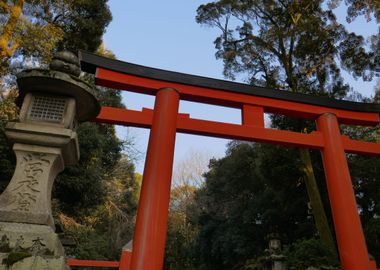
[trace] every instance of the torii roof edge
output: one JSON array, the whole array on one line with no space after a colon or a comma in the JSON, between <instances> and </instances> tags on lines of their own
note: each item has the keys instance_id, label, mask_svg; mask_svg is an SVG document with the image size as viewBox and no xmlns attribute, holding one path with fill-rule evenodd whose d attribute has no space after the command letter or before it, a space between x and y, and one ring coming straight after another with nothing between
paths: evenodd
<instances>
[{"instance_id":1,"label":"torii roof edge","mask_svg":"<svg viewBox=\"0 0 380 270\"><path fill-rule=\"evenodd\" d=\"M380 113L380 103L365 103L340 100L324 97L320 97L304 94L274 89L255 86L223 80L216 79L193 75L148 67L112 59L83 51L79 51L79 57L82 71L95 74L97 67L102 68L126 74L157 80L164 81L193 86L210 88L224 91L237 93L283 100L333 108L353 111L366 112L375 112Z\"/></svg>"}]
</instances>

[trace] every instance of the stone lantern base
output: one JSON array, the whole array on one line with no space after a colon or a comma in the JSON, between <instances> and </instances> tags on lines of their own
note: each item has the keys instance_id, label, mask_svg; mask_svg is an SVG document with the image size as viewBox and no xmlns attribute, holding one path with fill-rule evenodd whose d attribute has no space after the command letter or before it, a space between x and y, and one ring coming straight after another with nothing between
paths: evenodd
<instances>
[{"instance_id":1,"label":"stone lantern base","mask_svg":"<svg viewBox=\"0 0 380 270\"><path fill-rule=\"evenodd\" d=\"M46 225L16 223L8 222L0 222L0 270L28 270L59 270L70 269L65 266L65 261L64 250L59 240L57 235L50 226Z\"/></svg>"}]
</instances>

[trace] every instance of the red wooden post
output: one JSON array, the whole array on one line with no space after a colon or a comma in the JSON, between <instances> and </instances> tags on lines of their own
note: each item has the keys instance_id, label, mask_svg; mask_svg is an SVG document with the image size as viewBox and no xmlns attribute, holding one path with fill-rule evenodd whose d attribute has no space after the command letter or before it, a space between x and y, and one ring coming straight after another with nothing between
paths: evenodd
<instances>
[{"instance_id":1,"label":"red wooden post","mask_svg":"<svg viewBox=\"0 0 380 270\"><path fill-rule=\"evenodd\" d=\"M120 259L119 270L129 270L130 268L132 252L131 251L123 250L122 251Z\"/></svg>"},{"instance_id":2,"label":"red wooden post","mask_svg":"<svg viewBox=\"0 0 380 270\"><path fill-rule=\"evenodd\" d=\"M264 128L265 124L264 119L264 108L259 106L255 106L248 104L244 104L241 111L242 113L242 123L245 125L260 127Z\"/></svg>"},{"instance_id":3,"label":"red wooden post","mask_svg":"<svg viewBox=\"0 0 380 270\"><path fill-rule=\"evenodd\" d=\"M374 260L370 260L370 270L378 270L376 263L376 261Z\"/></svg>"},{"instance_id":4,"label":"red wooden post","mask_svg":"<svg viewBox=\"0 0 380 270\"><path fill-rule=\"evenodd\" d=\"M177 91L171 88L163 88L158 91L156 98L152 125L150 135L140 198L133 243L133 247L131 265L131 270L162 270L164 257L166 233L170 195L173 160L175 143L177 118L179 103L179 95Z\"/></svg>"},{"instance_id":5,"label":"red wooden post","mask_svg":"<svg viewBox=\"0 0 380 270\"><path fill-rule=\"evenodd\" d=\"M122 249L120 260L119 270L130 270L131 263L132 251L133 242L132 240L128 242Z\"/></svg>"},{"instance_id":6,"label":"red wooden post","mask_svg":"<svg viewBox=\"0 0 380 270\"><path fill-rule=\"evenodd\" d=\"M317 122L318 130L323 133L325 144L322 154L328 190L335 228L339 251L340 259L344 270L369 270L369 257L359 216L347 161L338 122L336 116L330 113L325 113L319 117Z\"/></svg>"}]
</instances>

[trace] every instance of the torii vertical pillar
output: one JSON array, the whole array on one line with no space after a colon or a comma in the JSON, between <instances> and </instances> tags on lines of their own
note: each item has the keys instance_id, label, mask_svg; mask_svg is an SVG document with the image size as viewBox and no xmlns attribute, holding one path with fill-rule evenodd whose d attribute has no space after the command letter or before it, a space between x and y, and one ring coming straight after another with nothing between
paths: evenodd
<instances>
[{"instance_id":1,"label":"torii vertical pillar","mask_svg":"<svg viewBox=\"0 0 380 270\"><path fill-rule=\"evenodd\" d=\"M318 130L323 133L325 144L322 155L331 207L333 216L341 263L344 270L365 270L369 269L369 257L359 216L354 192L344 148L337 118L334 114L326 113L319 117L317 122Z\"/></svg>"},{"instance_id":2,"label":"torii vertical pillar","mask_svg":"<svg viewBox=\"0 0 380 270\"><path fill-rule=\"evenodd\" d=\"M164 257L167 224L173 162L179 101L179 94L175 89L169 88L163 88L158 91L155 102L153 120L150 134L141 192L134 236L131 266L130 270L162 270Z\"/></svg>"}]
</instances>

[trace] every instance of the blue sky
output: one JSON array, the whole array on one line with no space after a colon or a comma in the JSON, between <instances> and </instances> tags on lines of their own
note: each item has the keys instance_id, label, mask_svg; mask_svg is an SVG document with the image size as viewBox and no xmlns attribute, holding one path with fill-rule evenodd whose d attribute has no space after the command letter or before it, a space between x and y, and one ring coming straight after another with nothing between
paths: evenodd
<instances>
[{"instance_id":1,"label":"blue sky","mask_svg":"<svg viewBox=\"0 0 380 270\"><path fill-rule=\"evenodd\" d=\"M137 1L127 0L110 0L109 3L113 18L104 37L104 41L107 48L114 52L118 59L125 61L142 65L208 77L223 79L222 72L222 63L214 58L215 51L213 41L218 34L217 30L198 25L195 21L196 10L198 6L210 1L192 0L181 1L177 0L141 0ZM226 140L197 136L177 134L175 157L175 163L185 159L193 151L207 152L210 156L219 157L224 156ZM186 102L181 102L180 112L190 113L191 117L236 123L240 123L240 111L231 109L220 108ZM149 131L143 129L118 127L117 131L120 138L133 137L138 150L145 156ZM123 100L127 107L133 109L141 109L141 107L153 108L154 101L153 97L134 94L123 92ZM349 30L366 35L376 32L376 24L367 22L361 18L349 25ZM356 81L348 76L345 76L354 89L367 96L372 95L374 83L364 83L360 80ZM144 158L137 160L136 167L137 171L143 173ZM344 6L338 12L344 14ZM343 14L340 21L344 21Z\"/></svg>"}]
</instances>

